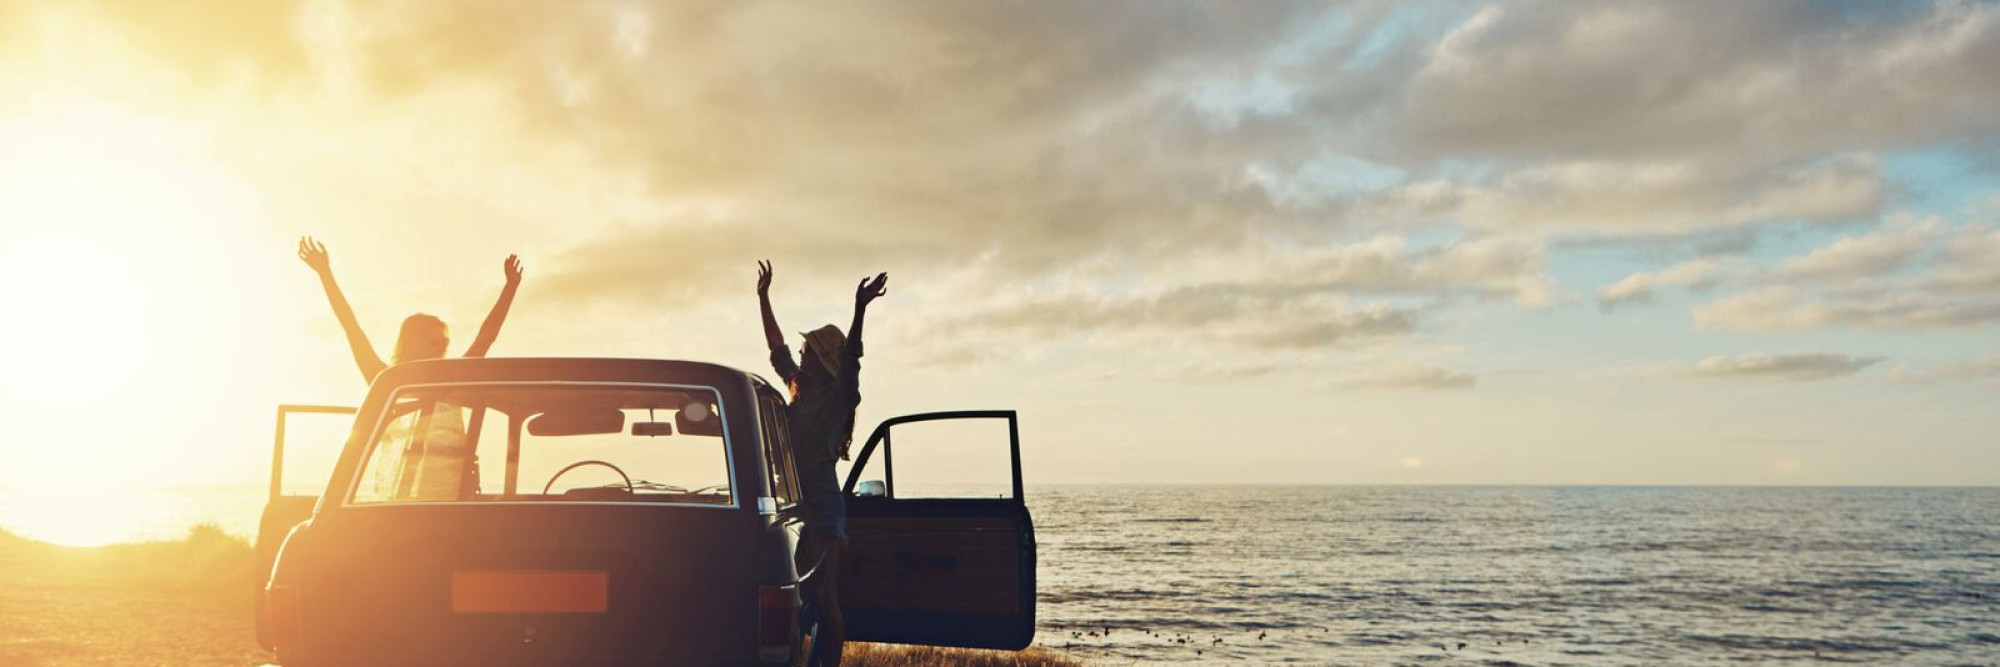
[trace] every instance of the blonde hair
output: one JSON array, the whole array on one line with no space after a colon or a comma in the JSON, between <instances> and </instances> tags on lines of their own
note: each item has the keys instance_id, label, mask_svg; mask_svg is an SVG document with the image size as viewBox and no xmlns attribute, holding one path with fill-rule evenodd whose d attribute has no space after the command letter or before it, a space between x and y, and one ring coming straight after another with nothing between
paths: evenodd
<instances>
[{"instance_id":1,"label":"blonde hair","mask_svg":"<svg viewBox=\"0 0 2000 667\"><path fill-rule=\"evenodd\" d=\"M398 364L408 361L442 357L442 350L435 356L414 349L428 329L434 329L440 336L448 340L449 332L447 325L439 318L430 314L418 313L407 317L402 323L392 357L392 363Z\"/></svg>"}]
</instances>

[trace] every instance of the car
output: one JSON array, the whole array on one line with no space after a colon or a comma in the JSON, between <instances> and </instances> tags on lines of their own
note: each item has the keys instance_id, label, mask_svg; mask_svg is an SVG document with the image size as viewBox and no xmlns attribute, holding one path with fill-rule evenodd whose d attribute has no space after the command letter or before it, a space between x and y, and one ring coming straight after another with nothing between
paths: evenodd
<instances>
[{"instance_id":1,"label":"car","mask_svg":"<svg viewBox=\"0 0 2000 667\"><path fill-rule=\"evenodd\" d=\"M816 625L811 590L821 571L799 550L802 515L783 414L785 395L754 374L710 363L646 359L488 358L430 360L397 365L375 379L360 407L280 406L271 487L256 546L262 571L257 637L286 666L804 664ZM1010 410L914 414L884 421L866 438L842 487L848 496L850 542L839 573L848 640L981 648L1024 649L1034 636L1036 562L1032 520L1022 499L1017 415ZM970 443L999 453L1011 488L981 498L898 497L890 445L895 433L921 423L1002 423L989 442ZM287 492L287 452L303 458L299 421L352 420L318 497Z\"/></svg>"}]
</instances>

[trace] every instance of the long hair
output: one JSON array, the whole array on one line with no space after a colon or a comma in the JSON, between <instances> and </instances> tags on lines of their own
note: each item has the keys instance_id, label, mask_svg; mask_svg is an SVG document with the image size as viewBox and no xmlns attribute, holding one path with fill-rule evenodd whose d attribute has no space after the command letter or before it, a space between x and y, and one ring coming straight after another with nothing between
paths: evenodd
<instances>
[{"instance_id":1,"label":"long hair","mask_svg":"<svg viewBox=\"0 0 2000 667\"><path fill-rule=\"evenodd\" d=\"M409 361L441 357L443 353L429 353L418 346L428 340L434 331L437 338L448 338L448 328L440 318L429 314L419 313L407 317L402 323L392 357L392 363L397 364Z\"/></svg>"}]
</instances>

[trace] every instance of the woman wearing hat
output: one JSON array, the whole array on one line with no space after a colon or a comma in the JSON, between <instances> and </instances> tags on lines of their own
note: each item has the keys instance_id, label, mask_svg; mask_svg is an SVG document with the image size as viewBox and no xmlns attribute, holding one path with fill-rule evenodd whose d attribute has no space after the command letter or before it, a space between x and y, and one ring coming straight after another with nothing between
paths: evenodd
<instances>
[{"instance_id":1,"label":"woman wearing hat","mask_svg":"<svg viewBox=\"0 0 2000 667\"><path fill-rule=\"evenodd\" d=\"M768 292L772 279L771 264L759 262L758 292L764 329L776 372L790 388L791 400L786 412L796 468L799 475L808 541L819 550L819 603L821 618L813 649L820 665L839 666L845 630L837 594L838 562L847 539L845 503L836 477L835 460L847 460L858 402L859 359L862 355L862 330L867 304L886 293L886 272L862 281L857 287L853 320L845 335L832 323L802 335L806 343L795 362L773 314Z\"/></svg>"}]
</instances>

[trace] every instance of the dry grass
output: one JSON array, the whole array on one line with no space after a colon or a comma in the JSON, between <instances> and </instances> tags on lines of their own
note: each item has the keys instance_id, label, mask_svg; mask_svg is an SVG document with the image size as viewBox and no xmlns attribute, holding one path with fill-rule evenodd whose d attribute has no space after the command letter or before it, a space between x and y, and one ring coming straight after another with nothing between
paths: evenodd
<instances>
[{"instance_id":1,"label":"dry grass","mask_svg":"<svg viewBox=\"0 0 2000 667\"><path fill-rule=\"evenodd\" d=\"M273 659L256 644L253 631L254 557L250 546L212 526L196 526L184 540L87 548L64 547L29 541L0 530L0 667L251 666ZM1067 667L1083 664L1039 647L1016 653L852 643L847 649L846 664L862 667Z\"/></svg>"},{"instance_id":2,"label":"dry grass","mask_svg":"<svg viewBox=\"0 0 2000 667\"><path fill-rule=\"evenodd\" d=\"M182 540L95 548L58 547L0 533L0 666L17 667L168 665L250 665L270 657L255 644L251 623L254 561L249 546L211 526L200 526Z\"/></svg>"},{"instance_id":3,"label":"dry grass","mask_svg":"<svg viewBox=\"0 0 2000 667\"><path fill-rule=\"evenodd\" d=\"M848 645L844 650L843 666L858 667L1080 667L1085 663L1038 646L1017 652L857 643Z\"/></svg>"}]
</instances>

